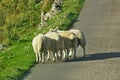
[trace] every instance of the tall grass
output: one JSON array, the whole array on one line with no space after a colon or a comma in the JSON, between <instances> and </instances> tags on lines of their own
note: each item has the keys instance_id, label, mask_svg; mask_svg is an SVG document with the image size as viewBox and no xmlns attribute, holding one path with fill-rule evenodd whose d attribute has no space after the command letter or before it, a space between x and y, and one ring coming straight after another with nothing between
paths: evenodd
<instances>
[{"instance_id":1,"label":"tall grass","mask_svg":"<svg viewBox=\"0 0 120 80\"><path fill-rule=\"evenodd\" d=\"M37 29L34 27L37 26L37 25L40 21L40 13L42 4L39 2L42 0L1 0L0 3L0 27L3 31L3 32L6 37L4 37L4 36L0 34L0 35L2 39L1 41L0 39L0 43L8 45L8 44L12 42L11 40L14 40L16 37L17 36L19 37L16 39L20 39L20 37L18 36L25 35L21 33L27 32L30 31L25 28L33 28L33 30Z\"/></svg>"},{"instance_id":2,"label":"tall grass","mask_svg":"<svg viewBox=\"0 0 120 80\"><path fill-rule=\"evenodd\" d=\"M43 0L43 4L42 8L44 12L48 12L51 8L52 6L52 2L53 4L54 0Z\"/></svg>"}]
</instances>

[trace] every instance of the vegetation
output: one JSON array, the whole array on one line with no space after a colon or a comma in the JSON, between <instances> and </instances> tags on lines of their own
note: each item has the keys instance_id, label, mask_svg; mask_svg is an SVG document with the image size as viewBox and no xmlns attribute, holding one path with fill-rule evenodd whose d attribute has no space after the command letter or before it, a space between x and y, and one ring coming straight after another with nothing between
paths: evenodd
<instances>
[{"instance_id":1,"label":"vegetation","mask_svg":"<svg viewBox=\"0 0 120 80\"><path fill-rule=\"evenodd\" d=\"M54 1L55 0L43 0L43 4L42 8L44 12L48 12L51 8L51 6Z\"/></svg>"},{"instance_id":2,"label":"vegetation","mask_svg":"<svg viewBox=\"0 0 120 80\"><path fill-rule=\"evenodd\" d=\"M37 25L40 21L40 13L42 3L41 5L40 1L42 0L0 0L0 28L2 32L0 32L0 43L7 44L5 45L11 44L12 40L18 40L22 38L25 34L31 31L31 29L34 30L38 29L36 27Z\"/></svg>"},{"instance_id":3,"label":"vegetation","mask_svg":"<svg viewBox=\"0 0 120 80\"><path fill-rule=\"evenodd\" d=\"M41 2L41 0L0 0L0 43L6 44L10 46L9 47L0 53L0 80L19 80L27 70L29 70L34 64L35 58L33 50L31 44L32 38L39 33L47 32L50 28L53 28L58 27L63 30L65 30L69 29L71 24L74 22L78 15L80 10L83 5L84 0L64 0L64 4L62 6L62 12L61 12L53 17L46 22L48 22L48 26L47 27L43 27L41 30L37 30L37 27L40 22L40 15L41 9L48 11L50 6L49 4L46 9L45 5L48 4L46 0L45 0L43 5ZM51 0L48 0L49 2ZM51 4L51 2L49 3Z\"/></svg>"},{"instance_id":4,"label":"vegetation","mask_svg":"<svg viewBox=\"0 0 120 80\"><path fill-rule=\"evenodd\" d=\"M25 41L23 42L18 43L14 46L9 47L8 49L0 53L0 80L19 80L19 79L23 74L23 72L24 74L26 70L30 69L30 68L34 63L34 55L32 49L31 44L28 40L28 42Z\"/></svg>"}]
</instances>

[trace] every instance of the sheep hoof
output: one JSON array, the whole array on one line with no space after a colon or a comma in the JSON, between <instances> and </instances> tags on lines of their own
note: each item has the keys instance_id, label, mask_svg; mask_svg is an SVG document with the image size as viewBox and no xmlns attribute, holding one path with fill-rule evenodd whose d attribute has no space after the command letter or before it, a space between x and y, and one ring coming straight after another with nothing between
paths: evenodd
<instances>
[{"instance_id":1,"label":"sheep hoof","mask_svg":"<svg viewBox=\"0 0 120 80\"><path fill-rule=\"evenodd\" d=\"M56 62L54 59L53 62Z\"/></svg>"},{"instance_id":2,"label":"sheep hoof","mask_svg":"<svg viewBox=\"0 0 120 80\"><path fill-rule=\"evenodd\" d=\"M37 62L40 63L41 63L41 61Z\"/></svg>"},{"instance_id":3,"label":"sheep hoof","mask_svg":"<svg viewBox=\"0 0 120 80\"><path fill-rule=\"evenodd\" d=\"M56 62L54 59L53 62Z\"/></svg>"},{"instance_id":4,"label":"sheep hoof","mask_svg":"<svg viewBox=\"0 0 120 80\"><path fill-rule=\"evenodd\" d=\"M47 58L47 60L50 60L50 58Z\"/></svg>"},{"instance_id":5,"label":"sheep hoof","mask_svg":"<svg viewBox=\"0 0 120 80\"><path fill-rule=\"evenodd\" d=\"M58 60L61 60L63 58L59 57Z\"/></svg>"},{"instance_id":6,"label":"sheep hoof","mask_svg":"<svg viewBox=\"0 0 120 80\"><path fill-rule=\"evenodd\" d=\"M72 57L72 55L69 55L69 57Z\"/></svg>"},{"instance_id":7,"label":"sheep hoof","mask_svg":"<svg viewBox=\"0 0 120 80\"><path fill-rule=\"evenodd\" d=\"M76 57L74 57L74 60L76 60Z\"/></svg>"},{"instance_id":8,"label":"sheep hoof","mask_svg":"<svg viewBox=\"0 0 120 80\"><path fill-rule=\"evenodd\" d=\"M65 55L63 58L64 59L66 59Z\"/></svg>"},{"instance_id":9,"label":"sheep hoof","mask_svg":"<svg viewBox=\"0 0 120 80\"><path fill-rule=\"evenodd\" d=\"M34 62L37 64L38 64L38 62Z\"/></svg>"},{"instance_id":10,"label":"sheep hoof","mask_svg":"<svg viewBox=\"0 0 120 80\"><path fill-rule=\"evenodd\" d=\"M66 58L62 58L62 61L66 60Z\"/></svg>"},{"instance_id":11,"label":"sheep hoof","mask_svg":"<svg viewBox=\"0 0 120 80\"><path fill-rule=\"evenodd\" d=\"M66 57L61 58L64 59L66 59Z\"/></svg>"},{"instance_id":12,"label":"sheep hoof","mask_svg":"<svg viewBox=\"0 0 120 80\"><path fill-rule=\"evenodd\" d=\"M38 60L36 60L35 62L37 65L38 61Z\"/></svg>"},{"instance_id":13,"label":"sheep hoof","mask_svg":"<svg viewBox=\"0 0 120 80\"><path fill-rule=\"evenodd\" d=\"M54 57L53 60L54 63L56 61Z\"/></svg>"},{"instance_id":14,"label":"sheep hoof","mask_svg":"<svg viewBox=\"0 0 120 80\"><path fill-rule=\"evenodd\" d=\"M83 57L84 58L87 56L84 54Z\"/></svg>"},{"instance_id":15,"label":"sheep hoof","mask_svg":"<svg viewBox=\"0 0 120 80\"><path fill-rule=\"evenodd\" d=\"M68 61L68 58L66 58L66 61Z\"/></svg>"},{"instance_id":16,"label":"sheep hoof","mask_svg":"<svg viewBox=\"0 0 120 80\"><path fill-rule=\"evenodd\" d=\"M74 61L76 58L76 56L74 56Z\"/></svg>"},{"instance_id":17,"label":"sheep hoof","mask_svg":"<svg viewBox=\"0 0 120 80\"><path fill-rule=\"evenodd\" d=\"M43 60L42 64L46 63L44 62Z\"/></svg>"},{"instance_id":18,"label":"sheep hoof","mask_svg":"<svg viewBox=\"0 0 120 80\"><path fill-rule=\"evenodd\" d=\"M69 55L69 57L72 57L72 52L70 52Z\"/></svg>"}]
</instances>

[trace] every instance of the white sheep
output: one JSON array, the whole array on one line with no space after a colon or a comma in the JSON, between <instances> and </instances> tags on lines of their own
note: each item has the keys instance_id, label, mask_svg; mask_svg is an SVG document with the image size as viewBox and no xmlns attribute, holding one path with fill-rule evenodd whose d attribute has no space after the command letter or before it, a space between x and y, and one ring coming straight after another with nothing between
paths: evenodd
<instances>
[{"instance_id":1,"label":"white sheep","mask_svg":"<svg viewBox=\"0 0 120 80\"><path fill-rule=\"evenodd\" d=\"M74 33L78 39L79 43L79 45L83 48L84 56L85 58L86 53L85 49L86 43L86 41L84 33L76 29L73 29L69 30L69 31ZM71 57L71 54L70 55Z\"/></svg>"},{"instance_id":2,"label":"white sheep","mask_svg":"<svg viewBox=\"0 0 120 80\"><path fill-rule=\"evenodd\" d=\"M64 47L67 51L66 55L67 53L67 58L66 59L68 60L69 51L72 49L74 49L74 60L76 57L76 49L78 45L78 40L76 36L73 32L68 31L64 31L56 30L57 33L63 37L64 41ZM65 56L64 57L65 59Z\"/></svg>"},{"instance_id":3,"label":"white sheep","mask_svg":"<svg viewBox=\"0 0 120 80\"><path fill-rule=\"evenodd\" d=\"M45 36L50 39L51 43L51 45L50 49L53 53L53 61L57 60L55 59L55 55L56 53L56 58L58 58L58 52L60 49L60 53L61 55L64 48L64 43L63 39L58 33L54 32L51 32L51 31L47 33L43 36ZM50 59L50 55L49 57L50 53L49 51L48 53L48 55L47 59Z\"/></svg>"},{"instance_id":4,"label":"white sheep","mask_svg":"<svg viewBox=\"0 0 120 80\"><path fill-rule=\"evenodd\" d=\"M40 35L35 36L32 41L33 50L34 50L36 57L36 62L40 62L44 63L45 60L44 55L45 57L45 52L46 54L48 49L49 51L51 43L48 38L47 38L42 34L38 34ZM47 44L46 45L46 43L47 43Z\"/></svg>"}]
</instances>

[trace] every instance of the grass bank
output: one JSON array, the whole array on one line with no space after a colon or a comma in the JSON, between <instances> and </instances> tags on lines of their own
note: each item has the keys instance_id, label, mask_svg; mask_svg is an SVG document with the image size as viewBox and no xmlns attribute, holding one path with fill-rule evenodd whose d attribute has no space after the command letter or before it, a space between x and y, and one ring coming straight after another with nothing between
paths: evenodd
<instances>
[{"instance_id":1,"label":"grass bank","mask_svg":"<svg viewBox=\"0 0 120 80\"><path fill-rule=\"evenodd\" d=\"M27 32L23 35L19 37L21 37L20 40L11 42L15 45L13 45L11 46L5 50L1 52L0 53L0 80L18 80L23 76L25 72L29 70L34 64L35 58L33 50L31 44L32 39L35 35L39 33L46 32L51 28L59 27L60 29L65 30L69 29L72 26L70 26L74 21L77 17L83 5L84 1L85 0L65 0L62 8L62 12L57 15L56 15L49 20L48 21L48 26L41 29L42 30L37 30L35 27L35 29L27 27L27 30L28 28L29 32Z\"/></svg>"}]
</instances>

